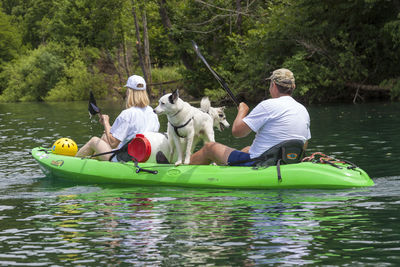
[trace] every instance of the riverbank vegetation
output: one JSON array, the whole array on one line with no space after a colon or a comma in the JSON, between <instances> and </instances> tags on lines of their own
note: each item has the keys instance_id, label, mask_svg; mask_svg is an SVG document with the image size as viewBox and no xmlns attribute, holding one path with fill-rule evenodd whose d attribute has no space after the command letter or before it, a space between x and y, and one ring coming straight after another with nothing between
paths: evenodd
<instances>
[{"instance_id":1,"label":"riverbank vegetation","mask_svg":"<svg viewBox=\"0 0 400 267\"><path fill-rule=\"evenodd\" d=\"M400 92L400 1L374 0L330 0L326 1L306 0L277 0L264 1L254 0L218 1L200 0L149 0L145 1L119 0L0 0L0 101L6 102L25 101L70 101L87 99L89 90L93 90L98 98L123 96L123 86L128 76L134 74L143 75L148 83L150 94L154 99L174 88L181 88L188 96L199 98L206 94L216 101L225 101L229 98L195 54L190 40L195 40L208 62L226 80L234 94L241 100L252 102L264 99L267 85L264 80L275 68L286 67L294 72L297 84L296 97L305 103L343 101L398 100Z\"/></svg>"}]
</instances>

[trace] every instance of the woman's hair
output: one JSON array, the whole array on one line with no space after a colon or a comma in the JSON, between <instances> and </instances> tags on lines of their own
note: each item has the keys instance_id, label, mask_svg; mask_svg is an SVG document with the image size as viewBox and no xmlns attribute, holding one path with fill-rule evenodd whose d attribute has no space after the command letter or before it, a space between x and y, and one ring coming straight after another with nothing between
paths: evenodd
<instances>
[{"instance_id":1,"label":"woman's hair","mask_svg":"<svg viewBox=\"0 0 400 267\"><path fill-rule=\"evenodd\" d=\"M150 103L150 101L147 93L146 90L135 90L128 88L127 87L128 93L128 95L126 99L126 105L125 103L126 108L129 108L133 106L143 108L149 105Z\"/></svg>"}]
</instances>

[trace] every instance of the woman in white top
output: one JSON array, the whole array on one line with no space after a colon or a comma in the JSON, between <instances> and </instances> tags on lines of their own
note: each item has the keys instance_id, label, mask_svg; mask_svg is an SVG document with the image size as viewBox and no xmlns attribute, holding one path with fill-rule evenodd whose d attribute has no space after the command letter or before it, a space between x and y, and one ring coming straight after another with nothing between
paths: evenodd
<instances>
[{"instance_id":1,"label":"woman in white top","mask_svg":"<svg viewBox=\"0 0 400 267\"><path fill-rule=\"evenodd\" d=\"M146 82L141 76L133 75L128 80L126 85L127 89L126 96L126 109L122 111L116 119L111 127L109 120L109 116L104 114L100 116L100 122L104 127L104 133L102 137L93 137L77 152L76 157L82 157L107 152L121 147L139 133L150 132L158 132L160 125L157 116L149 105L150 103L148 95L146 91ZM109 160L112 154L106 154L97 157L101 160Z\"/></svg>"}]
</instances>

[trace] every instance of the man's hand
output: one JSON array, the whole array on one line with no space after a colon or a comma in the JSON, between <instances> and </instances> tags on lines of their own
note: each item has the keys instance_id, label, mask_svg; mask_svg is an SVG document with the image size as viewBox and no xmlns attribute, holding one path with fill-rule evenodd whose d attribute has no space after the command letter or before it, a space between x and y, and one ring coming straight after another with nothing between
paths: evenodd
<instances>
[{"instance_id":1,"label":"man's hand","mask_svg":"<svg viewBox=\"0 0 400 267\"><path fill-rule=\"evenodd\" d=\"M248 105L243 102L241 102L238 107L238 115L240 114L244 114L243 115L242 119L243 118L248 114L249 109Z\"/></svg>"},{"instance_id":2,"label":"man's hand","mask_svg":"<svg viewBox=\"0 0 400 267\"><path fill-rule=\"evenodd\" d=\"M234 137L244 137L248 135L251 131L251 130L247 124L243 121L243 118L248 114L249 110L249 109L248 105L243 102L241 102L238 107L238 113L232 127L232 133Z\"/></svg>"}]
</instances>

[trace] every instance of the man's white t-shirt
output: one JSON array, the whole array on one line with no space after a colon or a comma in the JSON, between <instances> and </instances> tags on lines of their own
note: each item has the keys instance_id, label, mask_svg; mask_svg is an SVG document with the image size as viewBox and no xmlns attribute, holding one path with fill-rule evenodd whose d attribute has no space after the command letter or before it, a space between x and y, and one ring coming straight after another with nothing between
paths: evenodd
<instances>
[{"instance_id":1,"label":"man's white t-shirt","mask_svg":"<svg viewBox=\"0 0 400 267\"><path fill-rule=\"evenodd\" d=\"M119 116L117 117L112 126L110 131L113 137L121 141L117 149L121 148L122 146L133 138L139 133L150 132L158 132L160 125L158 120L158 116L154 113L152 108L150 106L144 107L146 108L133 107L123 110Z\"/></svg>"},{"instance_id":2,"label":"man's white t-shirt","mask_svg":"<svg viewBox=\"0 0 400 267\"><path fill-rule=\"evenodd\" d=\"M273 146L281 142L293 139L299 139L305 141L311 139L310 126L310 117L305 107L296 101L290 96L282 96L278 98L273 98L263 101L256 106L243 120L256 134L255 138L249 151L251 159L259 156Z\"/></svg>"}]
</instances>

